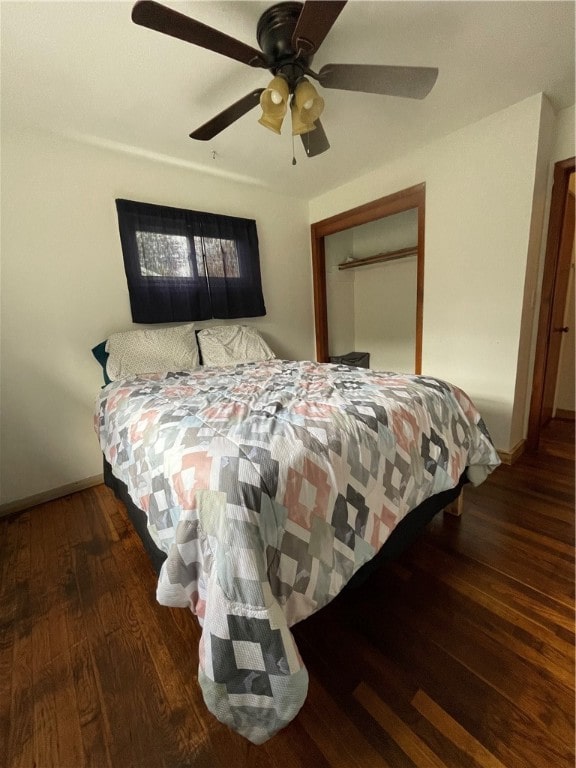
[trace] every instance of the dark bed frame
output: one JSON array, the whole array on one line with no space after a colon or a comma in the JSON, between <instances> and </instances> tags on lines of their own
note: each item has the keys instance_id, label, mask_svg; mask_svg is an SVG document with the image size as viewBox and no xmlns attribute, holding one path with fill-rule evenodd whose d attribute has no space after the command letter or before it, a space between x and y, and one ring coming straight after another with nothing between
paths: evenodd
<instances>
[{"instance_id":1,"label":"dark bed frame","mask_svg":"<svg viewBox=\"0 0 576 768\"><path fill-rule=\"evenodd\" d=\"M464 485L467 481L465 471L455 488L438 494L427 499L404 517L391 534L375 557L360 568L347 584L346 589L358 587L378 568L384 563L396 558L411 545L436 514L441 511L458 498ZM130 519L150 558L157 574L166 558L165 553L158 549L148 531L146 514L134 504L128 493L127 486L113 475L110 464L104 458L104 482L125 505Z\"/></svg>"}]
</instances>

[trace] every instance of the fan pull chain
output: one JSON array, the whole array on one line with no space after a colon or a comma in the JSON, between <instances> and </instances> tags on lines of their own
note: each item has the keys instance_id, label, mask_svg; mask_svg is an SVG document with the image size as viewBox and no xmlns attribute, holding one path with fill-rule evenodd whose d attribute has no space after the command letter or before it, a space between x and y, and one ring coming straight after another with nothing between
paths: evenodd
<instances>
[{"instance_id":1,"label":"fan pull chain","mask_svg":"<svg viewBox=\"0 0 576 768\"><path fill-rule=\"evenodd\" d=\"M292 150L293 154L292 163L293 166L297 164L296 158L295 158L294 139L294 135L292 135Z\"/></svg>"}]
</instances>

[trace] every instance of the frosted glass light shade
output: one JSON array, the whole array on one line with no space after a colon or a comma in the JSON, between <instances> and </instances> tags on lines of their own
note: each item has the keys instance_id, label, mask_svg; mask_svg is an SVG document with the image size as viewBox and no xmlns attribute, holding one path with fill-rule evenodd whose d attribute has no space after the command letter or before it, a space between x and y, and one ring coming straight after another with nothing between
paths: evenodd
<instances>
[{"instance_id":1,"label":"frosted glass light shade","mask_svg":"<svg viewBox=\"0 0 576 768\"><path fill-rule=\"evenodd\" d=\"M294 95L294 102L298 111L300 121L306 124L313 124L320 116L324 109L324 100L317 92L313 85L307 79L302 79L296 87Z\"/></svg>"},{"instance_id":2,"label":"frosted glass light shade","mask_svg":"<svg viewBox=\"0 0 576 768\"><path fill-rule=\"evenodd\" d=\"M284 116L283 114L278 117L270 116L265 113L264 112L258 121L259 123L275 133L281 134L281 128Z\"/></svg>"},{"instance_id":3,"label":"frosted glass light shade","mask_svg":"<svg viewBox=\"0 0 576 768\"><path fill-rule=\"evenodd\" d=\"M268 86L262 93L260 97L260 104L262 108L262 116L258 122L276 133L280 133L282 122L287 110L289 94L289 88L287 80L284 77L277 75L270 82Z\"/></svg>"},{"instance_id":4,"label":"frosted glass light shade","mask_svg":"<svg viewBox=\"0 0 576 768\"><path fill-rule=\"evenodd\" d=\"M315 129L316 127L313 122L305 122L300 118L300 114L293 100L291 107L292 129L292 135L298 135L305 134Z\"/></svg>"}]
</instances>

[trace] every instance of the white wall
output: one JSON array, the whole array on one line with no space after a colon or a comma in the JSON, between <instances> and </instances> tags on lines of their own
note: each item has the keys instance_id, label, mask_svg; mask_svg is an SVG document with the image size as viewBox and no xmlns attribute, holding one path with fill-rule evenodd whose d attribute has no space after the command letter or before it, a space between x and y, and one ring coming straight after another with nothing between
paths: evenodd
<instances>
[{"instance_id":1,"label":"white wall","mask_svg":"<svg viewBox=\"0 0 576 768\"><path fill-rule=\"evenodd\" d=\"M92 424L94 401L101 383L101 373L89 350L113 331L132 328L114 201L118 197L253 218L257 220L264 294L268 315L245 322L257 326L281 358L314 358L313 319L308 211L305 203L254 187L148 160L47 135L22 133L2 136L2 324L0 503L26 498L100 474L101 456Z\"/></svg>"},{"instance_id":2,"label":"white wall","mask_svg":"<svg viewBox=\"0 0 576 768\"><path fill-rule=\"evenodd\" d=\"M544 99L542 95L535 95L374 171L310 202L310 221L314 222L372 200L422 182L426 182L426 222L423 349L423 373L446 379L463 388L473 399L483 415L497 447L505 452L512 448L512 427L524 294L524 285L530 241L540 126Z\"/></svg>"},{"instance_id":3,"label":"white wall","mask_svg":"<svg viewBox=\"0 0 576 768\"><path fill-rule=\"evenodd\" d=\"M417 296L417 259L415 255L392 261L355 269L355 350L370 352L370 367L379 370L413 373L415 365L416 312ZM411 209L352 229L354 238L353 247L354 258L359 258L418 245L418 218L417 209Z\"/></svg>"},{"instance_id":4,"label":"white wall","mask_svg":"<svg viewBox=\"0 0 576 768\"><path fill-rule=\"evenodd\" d=\"M329 356L335 356L342 355L353 350L355 342L354 335L355 301L354 294L354 277L353 270L338 270L338 264L344 262L353 253L353 234L350 229L325 237L325 246L326 290L327 312L329 328Z\"/></svg>"},{"instance_id":5,"label":"white wall","mask_svg":"<svg viewBox=\"0 0 576 768\"><path fill-rule=\"evenodd\" d=\"M366 223L353 228L353 258L365 258L382 253L387 253L409 247L418 247L418 212L416 207L408 210ZM357 274L361 274L361 268Z\"/></svg>"},{"instance_id":6,"label":"white wall","mask_svg":"<svg viewBox=\"0 0 576 768\"><path fill-rule=\"evenodd\" d=\"M379 370L414 373L415 365L416 307L417 256L411 256L384 264L363 267L358 269L355 278L355 350L370 352L370 367Z\"/></svg>"},{"instance_id":7,"label":"white wall","mask_svg":"<svg viewBox=\"0 0 576 768\"><path fill-rule=\"evenodd\" d=\"M553 172L553 165L558 161L567 159L574 156L575 150L575 141L576 125L575 120L576 114L574 105L557 113L556 118L554 141L550 162L551 171Z\"/></svg>"},{"instance_id":8,"label":"white wall","mask_svg":"<svg viewBox=\"0 0 576 768\"><path fill-rule=\"evenodd\" d=\"M413 209L336 233L325 237L326 280L329 355L340 355L353 351L368 352L370 356L370 368L414 372L415 352L417 257L407 257L391 262L364 266L352 269L340 270L337 265L351 258L359 259L417 244L417 210Z\"/></svg>"}]
</instances>

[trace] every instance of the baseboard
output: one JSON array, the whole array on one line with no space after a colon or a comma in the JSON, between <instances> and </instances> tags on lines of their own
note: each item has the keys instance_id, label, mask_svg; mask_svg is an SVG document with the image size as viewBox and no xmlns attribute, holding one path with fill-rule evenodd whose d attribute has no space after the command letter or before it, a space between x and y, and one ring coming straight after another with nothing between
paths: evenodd
<instances>
[{"instance_id":1,"label":"baseboard","mask_svg":"<svg viewBox=\"0 0 576 768\"><path fill-rule=\"evenodd\" d=\"M0 505L0 517L2 517L20 512L39 505L94 486L103 483L103 475L100 474L56 488L28 497L20 499Z\"/></svg>"},{"instance_id":2,"label":"baseboard","mask_svg":"<svg viewBox=\"0 0 576 768\"><path fill-rule=\"evenodd\" d=\"M497 451L500 458L503 464L510 465L514 464L520 457L524 452L526 448L526 440L522 439L512 450L511 452L507 452L499 450Z\"/></svg>"},{"instance_id":3,"label":"baseboard","mask_svg":"<svg viewBox=\"0 0 576 768\"><path fill-rule=\"evenodd\" d=\"M572 410L560 409L556 409L554 416L554 418L568 421L572 421L576 420L576 412Z\"/></svg>"}]
</instances>

